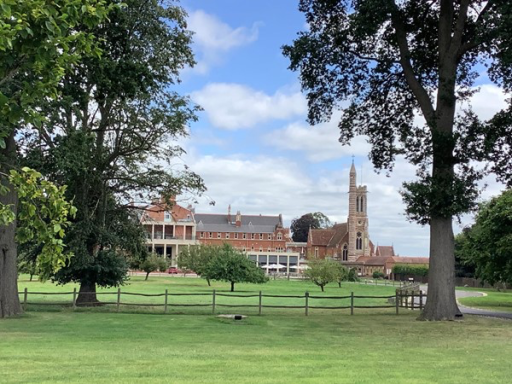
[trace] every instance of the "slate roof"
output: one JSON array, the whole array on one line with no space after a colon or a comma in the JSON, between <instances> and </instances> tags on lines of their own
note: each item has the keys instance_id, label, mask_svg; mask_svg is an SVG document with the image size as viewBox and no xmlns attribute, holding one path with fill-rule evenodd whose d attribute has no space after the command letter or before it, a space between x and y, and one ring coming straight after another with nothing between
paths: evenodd
<instances>
[{"instance_id":1,"label":"slate roof","mask_svg":"<svg viewBox=\"0 0 512 384\"><path fill-rule=\"evenodd\" d=\"M232 222L229 224L227 214L204 214L198 213L194 215L198 231L215 232L230 232L253 233L273 233L278 225L282 225L280 216L243 215L241 220L242 224L240 227L236 227L234 219L236 215L231 215Z\"/></svg>"}]
</instances>

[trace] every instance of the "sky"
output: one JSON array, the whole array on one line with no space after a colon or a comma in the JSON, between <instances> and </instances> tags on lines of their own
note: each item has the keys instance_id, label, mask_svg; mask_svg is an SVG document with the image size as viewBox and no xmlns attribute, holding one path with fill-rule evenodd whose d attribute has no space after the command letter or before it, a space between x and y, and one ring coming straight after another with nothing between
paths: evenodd
<instances>
[{"instance_id":1,"label":"sky","mask_svg":"<svg viewBox=\"0 0 512 384\"><path fill-rule=\"evenodd\" d=\"M193 48L198 65L184 70L177 91L188 96L204 109L198 114L199 120L191 124L189 138L179 142L187 152L180 160L203 178L208 189L195 206L196 212L209 213L226 213L230 204L233 213L239 210L243 214L282 215L286 226L295 218L309 212L323 212L333 223L345 222L348 214L348 186L350 164L354 161L358 174L358 183L368 186L368 210L370 239L377 245L393 245L396 253L402 256L429 256L429 229L407 221L399 191L403 182L414 180L415 168L404 161L398 161L389 177L384 173L376 174L368 157L369 146L363 137L356 137L349 146L344 147L338 142L337 113L330 122L311 127L306 123L307 103L301 91L297 73L288 70L288 60L281 54L281 46L292 43L298 31L307 28L304 17L298 10L298 0L182 0L181 5L188 11L188 27L195 33ZM484 119L505 106L506 96L483 76L478 82L481 91L473 99L474 110ZM482 200L498 194L504 187L488 177ZM473 219L470 215L463 218L462 224L454 223L456 233Z\"/></svg>"}]
</instances>

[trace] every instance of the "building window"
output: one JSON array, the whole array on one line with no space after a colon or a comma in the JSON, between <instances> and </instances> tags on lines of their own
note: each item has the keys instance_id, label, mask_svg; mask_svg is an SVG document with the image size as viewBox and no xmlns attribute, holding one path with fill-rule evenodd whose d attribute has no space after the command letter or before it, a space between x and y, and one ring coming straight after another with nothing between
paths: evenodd
<instances>
[{"instance_id":1,"label":"building window","mask_svg":"<svg viewBox=\"0 0 512 384\"><path fill-rule=\"evenodd\" d=\"M277 240L282 240L282 233L278 233L277 236Z\"/></svg>"},{"instance_id":2,"label":"building window","mask_svg":"<svg viewBox=\"0 0 512 384\"><path fill-rule=\"evenodd\" d=\"M272 238L272 234L268 234L268 240L271 240Z\"/></svg>"},{"instance_id":3,"label":"building window","mask_svg":"<svg viewBox=\"0 0 512 384\"><path fill-rule=\"evenodd\" d=\"M362 236L361 232L358 232L357 235L356 244L356 248L357 250L361 250L362 248Z\"/></svg>"},{"instance_id":4,"label":"building window","mask_svg":"<svg viewBox=\"0 0 512 384\"><path fill-rule=\"evenodd\" d=\"M267 252L271 252L271 248L269 248L271 247L267 248Z\"/></svg>"},{"instance_id":5,"label":"building window","mask_svg":"<svg viewBox=\"0 0 512 384\"><path fill-rule=\"evenodd\" d=\"M170 212L166 211L164 213L164 221L169 221L171 220L171 216Z\"/></svg>"},{"instance_id":6,"label":"building window","mask_svg":"<svg viewBox=\"0 0 512 384\"><path fill-rule=\"evenodd\" d=\"M254 251L254 246L251 246L251 251Z\"/></svg>"},{"instance_id":7,"label":"building window","mask_svg":"<svg viewBox=\"0 0 512 384\"><path fill-rule=\"evenodd\" d=\"M319 251L318 247L315 247L315 256L317 259L319 252Z\"/></svg>"},{"instance_id":8,"label":"building window","mask_svg":"<svg viewBox=\"0 0 512 384\"><path fill-rule=\"evenodd\" d=\"M262 240L263 240L263 235L261 232L259 235L259 239Z\"/></svg>"},{"instance_id":9,"label":"building window","mask_svg":"<svg viewBox=\"0 0 512 384\"><path fill-rule=\"evenodd\" d=\"M200 238L204 238L204 232L200 232Z\"/></svg>"},{"instance_id":10,"label":"building window","mask_svg":"<svg viewBox=\"0 0 512 384\"><path fill-rule=\"evenodd\" d=\"M255 235L253 232L251 235L251 239L255 239Z\"/></svg>"},{"instance_id":11,"label":"building window","mask_svg":"<svg viewBox=\"0 0 512 384\"><path fill-rule=\"evenodd\" d=\"M238 233L234 233L234 238L237 239L238 239Z\"/></svg>"},{"instance_id":12,"label":"building window","mask_svg":"<svg viewBox=\"0 0 512 384\"><path fill-rule=\"evenodd\" d=\"M246 233L243 233L242 238L245 239L246 239Z\"/></svg>"},{"instance_id":13,"label":"building window","mask_svg":"<svg viewBox=\"0 0 512 384\"><path fill-rule=\"evenodd\" d=\"M342 252L342 259L343 261L347 261L348 259L348 248L347 244L344 244Z\"/></svg>"},{"instance_id":14,"label":"building window","mask_svg":"<svg viewBox=\"0 0 512 384\"><path fill-rule=\"evenodd\" d=\"M226 239L229 239L230 237L230 233L226 233L225 236Z\"/></svg>"},{"instance_id":15,"label":"building window","mask_svg":"<svg viewBox=\"0 0 512 384\"><path fill-rule=\"evenodd\" d=\"M212 238L213 237L213 233L211 232L209 232L209 238Z\"/></svg>"},{"instance_id":16,"label":"building window","mask_svg":"<svg viewBox=\"0 0 512 384\"><path fill-rule=\"evenodd\" d=\"M244 246L242 249L242 252L246 252L246 248Z\"/></svg>"},{"instance_id":17,"label":"building window","mask_svg":"<svg viewBox=\"0 0 512 384\"><path fill-rule=\"evenodd\" d=\"M263 248L260 246L259 252L263 252Z\"/></svg>"},{"instance_id":18,"label":"building window","mask_svg":"<svg viewBox=\"0 0 512 384\"><path fill-rule=\"evenodd\" d=\"M221 238L221 234L219 231L217 234L217 238L220 239Z\"/></svg>"}]
</instances>

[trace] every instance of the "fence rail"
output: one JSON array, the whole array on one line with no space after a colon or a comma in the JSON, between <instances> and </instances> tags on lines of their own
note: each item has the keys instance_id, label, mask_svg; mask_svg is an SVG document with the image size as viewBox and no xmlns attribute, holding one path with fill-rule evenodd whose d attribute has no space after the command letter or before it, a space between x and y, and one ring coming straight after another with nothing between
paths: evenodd
<instances>
[{"instance_id":1,"label":"fence rail","mask_svg":"<svg viewBox=\"0 0 512 384\"><path fill-rule=\"evenodd\" d=\"M121 306L140 307L164 307L164 313L168 312L169 307L212 307L212 313L216 314L216 308L257 308L260 316L263 308L295 309L303 309L306 317L311 309L336 310L349 309L352 316L355 309L372 309L395 308L396 314L399 315L399 308L405 308L410 310L423 309L425 296L421 290L408 289L404 288L398 289L395 295L385 296L368 296L351 294L343 296L326 296L310 295L309 291L302 295L286 295L264 294L260 291L256 294L233 294L219 293L214 290L210 293L172 293L167 290L160 294L154 294L127 292L123 292L119 289L113 292L81 292L87 300L87 295L116 295L116 301L86 302L82 301L77 304L78 293L76 288L71 292L30 292L26 289L19 294L24 296L22 302L25 309L30 305L72 306L75 310L78 306L97 305L115 305L118 312ZM211 296L211 303L181 303L171 302L170 298L179 296ZM44 295L71 295L72 299L62 302L28 301L28 296ZM148 297L163 297L163 302L159 303L125 302L121 301L122 295ZM276 305L264 303L262 298L297 299L304 299L304 305ZM222 304L217 302L217 297L227 297L235 299L242 298L258 298L258 304ZM310 302L317 299L338 300L351 300L349 305L315 305ZM356 301L361 299L382 299L387 301L390 305L357 305Z\"/></svg>"}]
</instances>

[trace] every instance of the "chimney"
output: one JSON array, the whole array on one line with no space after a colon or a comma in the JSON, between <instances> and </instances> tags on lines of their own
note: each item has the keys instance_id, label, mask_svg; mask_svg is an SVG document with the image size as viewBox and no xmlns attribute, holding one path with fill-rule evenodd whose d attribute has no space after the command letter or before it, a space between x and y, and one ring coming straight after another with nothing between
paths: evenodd
<instances>
[{"instance_id":1,"label":"chimney","mask_svg":"<svg viewBox=\"0 0 512 384\"><path fill-rule=\"evenodd\" d=\"M236 218L236 224L235 222L236 227L241 227L242 224L241 219L241 215L240 211L237 211Z\"/></svg>"},{"instance_id":2,"label":"chimney","mask_svg":"<svg viewBox=\"0 0 512 384\"><path fill-rule=\"evenodd\" d=\"M228 208L228 212L227 217L228 224L231 224L232 220L231 222L231 207L229 204Z\"/></svg>"}]
</instances>

